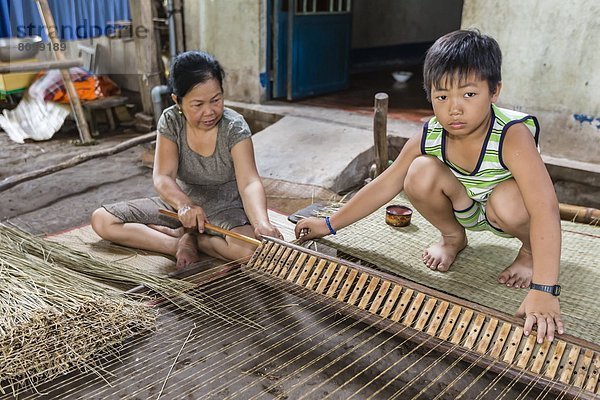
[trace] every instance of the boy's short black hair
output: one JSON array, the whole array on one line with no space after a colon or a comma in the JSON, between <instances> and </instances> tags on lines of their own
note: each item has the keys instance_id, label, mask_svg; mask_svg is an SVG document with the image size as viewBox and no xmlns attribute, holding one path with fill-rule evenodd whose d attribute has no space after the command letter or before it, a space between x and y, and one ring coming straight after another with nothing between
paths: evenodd
<instances>
[{"instance_id":1,"label":"boy's short black hair","mask_svg":"<svg viewBox=\"0 0 600 400\"><path fill-rule=\"evenodd\" d=\"M482 34L477 30L472 30L458 30L447 34L438 39L426 53L423 72L424 86L428 101L431 101L431 92L432 88L441 86L446 78L463 80L467 78L469 74L474 73L480 78L487 80L491 93L501 81L501 68L502 56L500 48L496 40L489 36Z\"/></svg>"}]
</instances>

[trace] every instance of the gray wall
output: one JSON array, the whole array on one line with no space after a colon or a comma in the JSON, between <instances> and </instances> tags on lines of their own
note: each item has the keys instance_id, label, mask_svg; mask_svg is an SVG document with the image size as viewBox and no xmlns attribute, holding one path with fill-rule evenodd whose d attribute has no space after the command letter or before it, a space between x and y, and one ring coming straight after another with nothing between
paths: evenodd
<instances>
[{"instance_id":1,"label":"gray wall","mask_svg":"<svg viewBox=\"0 0 600 400\"><path fill-rule=\"evenodd\" d=\"M410 43L433 41L442 35L457 28L461 20L462 0L352 0L353 18L352 48L365 48L386 46Z\"/></svg>"},{"instance_id":2,"label":"gray wall","mask_svg":"<svg viewBox=\"0 0 600 400\"><path fill-rule=\"evenodd\" d=\"M210 53L218 59L224 68L226 75L224 91L227 99L254 103L258 103L265 99L265 89L260 82L260 74L266 72L266 1L248 0L230 0L224 1L202 0L184 1L186 45L187 50L202 50Z\"/></svg>"},{"instance_id":3,"label":"gray wall","mask_svg":"<svg viewBox=\"0 0 600 400\"><path fill-rule=\"evenodd\" d=\"M600 164L600 67L600 2L596 0L571 0L567 2L560 0L506 0L501 2L484 0L464 0L462 28L476 27L497 39L503 51L503 87L498 105L528 112L539 117L542 128L542 153L557 157Z\"/></svg>"}]
</instances>

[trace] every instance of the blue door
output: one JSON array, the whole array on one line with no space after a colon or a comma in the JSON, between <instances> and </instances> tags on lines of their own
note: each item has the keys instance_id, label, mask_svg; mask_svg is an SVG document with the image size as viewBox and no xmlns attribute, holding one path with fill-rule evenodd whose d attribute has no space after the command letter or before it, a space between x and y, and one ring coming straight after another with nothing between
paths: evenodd
<instances>
[{"instance_id":1,"label":"blue door","mask_svg":"<svg viewBox=\"0 0 600 400\"><path fill-rule=\"evenodd\" d=\"M292 100L339 90L344 88L348 85L349 60L351 33L351 0L275 0L274 13L274 29L273 98L285 98Z\"/></svg>"}]
</instances>

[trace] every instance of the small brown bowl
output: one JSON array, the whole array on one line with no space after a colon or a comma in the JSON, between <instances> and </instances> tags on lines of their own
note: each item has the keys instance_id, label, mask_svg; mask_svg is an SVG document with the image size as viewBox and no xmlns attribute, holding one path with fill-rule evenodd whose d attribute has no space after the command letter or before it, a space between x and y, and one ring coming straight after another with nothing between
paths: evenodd
<instances>
[{"instance_id":1,"label":"small brown bowl","mask_svg":"<svg viewBox=\"0 0 600 400\"><path fill-rule=\"evenodd\" d=\"M413 211L408 207L400 205L391 205L386 207L386 215L385 220L388 225L396 227L404 227L410 225L411 218Z\"/></svg>"}]
</instances>

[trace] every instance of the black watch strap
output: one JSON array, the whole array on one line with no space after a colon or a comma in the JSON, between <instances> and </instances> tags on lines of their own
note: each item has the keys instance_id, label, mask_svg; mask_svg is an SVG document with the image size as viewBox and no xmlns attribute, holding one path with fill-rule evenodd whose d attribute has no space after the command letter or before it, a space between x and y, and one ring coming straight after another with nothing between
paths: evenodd
<instances>
[{"instance_id":1,"label":"black watch strap","mask_svg":"<svg viewBox=\"0 0 600 400\"><path fill-rule=\"evenodd\" d=\"M559 285L544 285L532 283L530 285L530 289L538 290L552 294L554 296L559 296L561 291L561 286Z\"/></svg>"}]
</instances>

